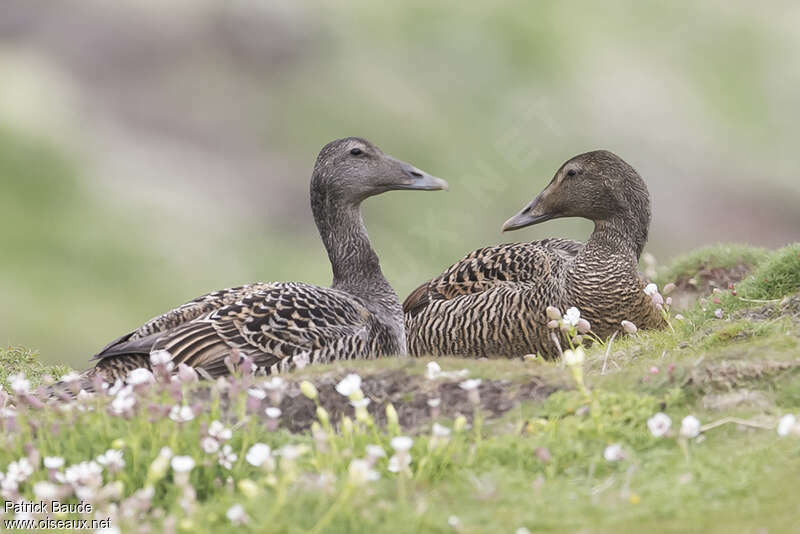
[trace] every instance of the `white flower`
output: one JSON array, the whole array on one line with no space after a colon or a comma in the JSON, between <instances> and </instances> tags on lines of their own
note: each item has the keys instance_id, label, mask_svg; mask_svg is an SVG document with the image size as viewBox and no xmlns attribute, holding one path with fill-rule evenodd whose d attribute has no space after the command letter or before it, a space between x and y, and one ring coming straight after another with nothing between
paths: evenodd
<instances>
[{"instance_id":1,"label":"white flower","mask_svg":"<svg viewBox=\"0 0 800 534\"><path fill-rule=\"evenodd\" d=\"M11 462L8 466L4 481L11 480L20 483L25 481L30 477L34 470L33 466L27 457L22 457L17 461Z\"/></svg>"},{"instance_id":2,"label":"white flower","mask_svg":"<svg viewBox=\"0 0 800 534\"><path fill-rule=\"evenodd\" d=\"M221 466L229 470L232 469L233 463L238 459L238 455L234 453L232 447L226 443L218 455L218 461Z\"/></svg>"},{"instance_id":3,"label":"white flower","mask_svg":"<svg viewBox=\"0 0 800 534\"><path fill-rule=\"evenodd\" d=\"M336 391L341 395L348 397L360 390L362 381L361 377L358 374L350 373L336 385Z\"/></svg>"},{"instance_id":4,"label":"white flower","mask_svg":"<svg viewBox=\"0 0 800 534\"><path fill-rule=\"evenodd\" d=\"M60 379L61 381L67 384L71 384L71 383L79 381L81 379L81 375L78 373L73 371L63 375Z\"/></svg>"},{"instance_id":5,"label":"white flower","mask_svg":"<svg viewBox=\"0 0 800 534\"><path fill-rule=\"evenodd\" d=\"M714 316L718 319L722 319L724 316L723 311L719 308L717 308L714 312Z\"/></svg>"},{"instance_id":6,"label":"white flower","mask_svg":"<svg viewBox=\"0 0 800 534\"><path fill-rule=\"evenodd\" d=\"M261 389L257 388L249 388L247 391L248 396L258 400L262 400L267 397L266 396L266 392Z\"/></svg>"},{"instance_id":7,"label":"white flower","mask_svg":"<svg viewBox=\"0 0 800 534\"><path fill-rule=\"evenodd\" d=\"M407 452L412 447L413 443L413 439L409 437L405 436L398 436L393 438L390 442L391 447L398 452Z\"/></svg>"},{"instance_id":8,"label":"white flower","mask_svg":"<svg viewBox=\"0 0 800 534\"><path fill-rule=\"evenodd\" d=\"M194 414L190 406L184 405L176 405L171 408L169 415L169 418L175 422L182 423L190 421L194 419Z\"/></svg>"},{"instance_id":9,"label":"white flower","mask_svg":"<svg viewBox=\"0 0 800 534\"><path fill-rule=\"evenodd\" d=\"M786 414L780 418L777 428L777 432L779 436L784 437L790 434L797 423L797 419L795 415L791 414Z\"/></svg>"},{"instance_id":10,"label":"white flower","mask_svg":"<svg viewBox=\"0 0 800 534\"><path fill-rule=\"evenodd\" d=\"M155 378L150 370L143 368L138 368L129 372L126 378L127 383L132 386L136 386L147 383L154 382Z\"/></svg>"},{"instance_id":11,"label":"white flower","mask_svg":"<svg viewBox=\"0 0 800 534\"><path fill-rule=\"evenodd\" d=\"M391 472L396 473L407 470L410 465L411 460L411 456L408 454L394 454L389 460L387 465L387 469Z\"/></svg>"},{"instance_id":12,"label":"white flower","mask_svg":"<svg viewBox=\"0 0 800 534\"><path fill-rule=\"evenodd\" d=\"M386 457L386 453L382 446L371 444L366 446L366 453L368 457L375 459L383 457Z\"/></svg>"},{"instance_id":13,"label":"white flower","mask_svg":"<svg viewBox=\"0 0 800 534\"><path fill-rule=\"evenodd\" d=\"M94 531L94 534L121 534L121 531L119 527L115 526L112 525L112 526L100 528Z\"/></svg>"},{"instance_id":14,"label":"white flower","mask_svg":"<svg viewBox=\"0 0 800 534\"><path fill-rule=\"evenodd\" d=\"M109 449L103 454L97 457L96 461L101 465L107 468L109 471L114 472L123 468L125 464L122 451L114 449Z\"/></svg>"},{"instance_id":15,"label":"white flower","mask_svg":"<svg viewBox=\"0 0 800 534\"><path fill-rule=\"evenodd\" d=\"M452 430L447 427L436 423L435 422L432 428L432 432L433 436L441 438L450 436Z\"/></svg>"},{"instance_id":16,"label":"white flower","mask_svg":"<svg viewBox=\"0 0 800 534\"><path fill-rule=\"evenodd\" d=\"M169 351L163 350L157 350L150 353L150 361L151 365L156 366L162 365L166 366L171 363L173 359L173 355Z\"/></svg>"},{"instance_id":17,"label":"white flower","mask_svg":"<svg viewBox=\"0 0 800 534\"><path fill-rule=\"evenodd\" d=\"M477 389L480 385L482 381L481 379L469 379L460 383L459 386L462 390L469 391Z\"/></svg>"},{"instance_id":18,"label":"white flower","mask_svg":"<svg viewBox=\"0 0 800 534\"><path fill-rule=\"evenodd\" d=\"M575 350L568 349L564 351L563 356L564 363L569 366L573 366L582 365L585 359L585 352L582 346L578 346Z\"/></svg>"},{"instance_id":19,"label":"white flower","mask_svg":"<svg viewBox=\"0 0 800 534\"><path fill-rule=\"evenodd\" d=\"M215 420L210 423L208 431L208 435L220 441L226 441L232 438L232 430L225 427L219 420Z\"/></svg>"},{"instance_id":20,"label":"white flower","mask_svg":"<svg viewBox=\"0 0 800 534\"><path fill-rule=\"evenodd\" d=\"M371 401L370 399L365 397L361 399L357 400L350 401L351 406L357 409L361 408L365 408L369 405Z\"/></svg>"},{"instance_id":21,"label":"white flower","mask_svg":"<svg viewBox=\"0 0 800 534\"><path fill-rule=\"evenodd\" d=\"M694 438L698 436L700 432L701 425L699 420L693 415L689 415L684 417L682 421L680 431L680 435L687 438Z\"/></svg>"},{"instance_id":22,"label":"white flower","mask_svg":"<svg viewBox=\"0 0 800 534\"><path fill-rule=\"evenodd\" d=\"M432 361L427 363L426 368L426 378L432 380L438 378L441 374L442 371L440 365L436 362Z\"/></svg>"},{"instance_id":23,"label":"white flower","mask_svg":"<svg viewBox=\"0 0 800 534\"><path fill-rule=\"evenodd\" d=\"M652 297L654 295L658 292L658 288L656 284L655 283L651 283L646 285L644 289L644 293L647 295Z\"/></svg>"},{"instance_id":24,"label":"white flower","mask_svg":"<svg viewBox=\"0 0 800 534\"><path fill-rule=\"evenodd\" d=\"M427 403L429 407L434 408L439 407L441 403L441 398L430 398L432 399L428 399Z\"/></svg>"},{"instance_id":25,"label":"white flower","mask_svg":"<svg viewBox=\"0 0 800 534\"><path fill-rule=\"evenodd\" d=\"M246 513L243 507L239 504L235 504L226 511L226 516L232 523L237 524L244 524L248 522L249 518Z\"/></svg>"},{"instance_id":26,"label":"white flower","mask_svg":"<svg viewBox=\"0 0 800 534\"><path fill-rule=\"evenodd\" d=\"M285 386L285 382L282 378L275 376L266 381L262 383L262 387L267 390L273 391L276 390L282 390Z\"/></svg>"},{"instance_id":27,"label":"white flower","mask_svg":"<svg viewBox=\"0 0 800 534\"><path fill-rule=\"evenodd\" d=\"M2 495L8 498L9 495L14 494L18 491L19 484L16 479L12 477L7 476L0 481L0 490L2 491Z\"/></svg>"},{"instance_id":28,"label":"white flower","mask_svg":"<svg viewBox=\"0 0 800 534\"><path fill-rule=\"evenodd\" d=\"M292 362L297 370L301 370L307 366L310 362L310 358L308 354L304 352L296 354L292 359Z\"/></svg>"},{"instance_id":29,"label":"white flower","mask_svg":"<svg viewBox=\"0 0 800 534\"><path fill-rule=\"evenodd\" d=\"M606 447L604 451L603 455L606 460L610 462L615 462L624 459L624 456L621 444L613 444Z\"/></svg>"},{"instance_id":30,"label":"white flower","mask_svg":"<svg viewBox=\"0 0 800 534\"><path fill-rule=\"evenodd\" d=\"M456 516L454 515L450 515L448 519L448 525L454 529L458 529L460 526L460 519Z\"/></svg>"},{"instance_id":31,"label":"white flower","mask_svg":"<svg viewBox=\"0 0 800 534\"><path fill-rule=\"evenodd\" d=\"M111 412L115 415L123 415L131 411L136 404L136 397L129 393L117 395L111 403Z\"/></svg>"},{"instance_id":32,"label":"white flower","mask_svg":"<svg viewBox=\"0 0 800 534\"><path fill-rule=\"evenodd\" d=\"M307 447L303 445L286 445L279 450L280 456L286 459L291 461L297 459L308 451Z\"/></svg>"},{"instance_id":33,"label":"white flower","mask_svg":"<svg viewBox=\"0 0 800 534\"><path fill-rule=\"evenodd\" d=\"M577 326L578 322L580 319L580 311L575 307L570 307L564 315L564 322L572 326Z\"/></svg>"},{"instance_id":34,"label":"white flower","mask_svg":"<svg viewBox=\"0 0 800 534\"><path fill-rule=\"evenodd\" d=\"M190 456L174 456L171 460L171 466L174 471L180 473L188 473L194 468L196 464L194 459Z\"/></svg>"},{"instance_id":35,"label":"white flower","mask_svg":"<svg viewBox=\"0 0 800 534\"><path fill-rule=\"evenodd\" d=\"M205 452L209 454L213 454L217 452L220 448L219 442L215 439L211 437L207 436L201 440L201 447Z\"/></svg>"},{"instance_id":36,"label":"white flower","mask_svg":"<svg viewBox=\"0 0 800 534\"><path fill-rule=\"evenodd\" d=\"M106 389L109 395L114 396L118 394L125 386L125 385L121 379L117 378L113 384L109 386L106 382L103 383L103 388Z\"/></svg>"},{"instance_id":37,"label":"white flower","mask_svg":"<svg viewBox=\"0 0 800 534\"><path fill-rule=\"evenodd\" d=\"M19 373L13 374L7 376L8 381L13 392L19 394L25 394L29 392L31 385L30 381L26 379L24 373Z\"/></svg>"},{"instance_id":38,"label":"white flower","mask_svg":"<svg viewBox=\"0 0 800 534\"><path fill-rule=\"evenodd\" d=\"M46 456L43 461L45 468L50 469L59 469L64 466L65 460L61 457L54 457Z\"/></svg>"},{"instance_id":39,"label":"white flower","mask_svg":"<svg viewBox=\"0 0 800 534\"><path fill-rule=\"evenodd\" d=\"M515 532L515 534L531 534L530 530L525 527L519 527Z\"/></svg>"},{"instance_id":40,"label":"white flower","mask_svg":"<svg viewBox=\"0 0 800 534\"><path fill-rule=\"evenodd\" d=\"M379 476L378 472L372 469L369 462L367 460L359 459L355 459L350 462L348 473L348 482L355 486L364 486L367 482L377 480Z\"/></svg>"},{"instance_id":41,"label":"white flower","mask_svg":"<svg viewBox=\"0 0 800 534\"><path fill-rule=\"evenodd\" d=\"M665 436L671 425L671 419L665 414L660 412L648 419L647 424L648 427L653 436L658 437Z\"/></svg>"},{"instance_id":42,"label":"white flower","mask_svg":"<svg viewBox=\"0 0 800 534\"><path fill-rule=\"evenodd\" d=\"M178 371L177 376L180 381L186 383L194 382L198 380L198 375L195 369L181 362L178 366Z\"/></svg>"},{"instance_id":43,"label":"white flower","mask_svg":"<svg viewBox=\"0 0 800 534\"><path fill-rule=\"evenodd\" d=\"M265 413L269 418L274 419L276 419L280 417L282 413L281 409L277 407L268 407L265 409Z\"/></svg>"},{"instance_id":44,"label":"white flower","mask_svg":"<svg viewBox=\"0 0 800 534\"><path fill-rule=\"evenodd\" d=\"M96 461L89 461L73 465L67 468L64 473L64 480L71 485L76 488L80 486L87 487L99 487L102 483L102 468Z\"/></svg>"},{"instance_id":45,"label":"white flower","mask_svg":"<svg viewBox=\"0 0 800 534\"><path fill-rule=\"evenodd\" d=\"M41 501L45 501L58 500L61 494L60 489L57 485L47 481L38 481L33 486L33 492L36 498Z\"/></svg>"},{"instance_id":46,"label":"white flower","mask_svg":"<svg viewBox=\"0 0 800 534\"><path fill-rule=\"evenodd\" d=\"M271 457L271 448L267 445L263 443L257 443L250 447L245 458L248 463L256 467L260 467L265 461Z\"/></svg>"}]
</instances>

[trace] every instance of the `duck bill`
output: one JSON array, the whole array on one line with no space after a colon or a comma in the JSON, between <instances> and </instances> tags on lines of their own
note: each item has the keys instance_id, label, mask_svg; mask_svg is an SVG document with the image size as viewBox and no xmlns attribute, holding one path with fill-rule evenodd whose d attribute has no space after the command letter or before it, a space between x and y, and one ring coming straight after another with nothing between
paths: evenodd
<instances>
[{"instance_id":1,"label":"duck bill","mask_svg":"<svg viewBox=\"0 0 800 534\"><path fill-rule=\"evenodd\" d=\"M403 183L392 186L392 189L401 190L420 190L424 191L445 190L449 190L449 183L442 179L422 172L422 176L416 177Z\"/></svg>"},{"instance_id":2,"label":"duck bill","mask_svg":"<svg viewBox=\"0 0 800 534\"><path fill-rule=\"evenodd\" d=\"M539 195L523 209L505 222L502 227L502 232L511 231L519 229L533 225L555 218L554 214L545 212L542 208L542 195Z\"/></svg>"},{"instance_id":3,"label":"duck bill","mask_svg":"<svg viewBox=\"0 0 800 534\"><path fill-rule=\"evenodd\" d=\"M395 159L399 172L399 177L391 181L386 187L391 190L420 190L424 191L445 190L449 190L449 184L445 180L431 175L407 163Z\"/></svg>"}]
</instances>

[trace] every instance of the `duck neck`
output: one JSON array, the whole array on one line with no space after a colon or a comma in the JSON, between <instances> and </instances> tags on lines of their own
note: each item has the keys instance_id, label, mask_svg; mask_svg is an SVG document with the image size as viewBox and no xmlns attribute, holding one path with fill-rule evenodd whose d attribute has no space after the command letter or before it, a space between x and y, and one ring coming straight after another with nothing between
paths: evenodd
<instances>
[{"instance_id":1,"label":"duck neck","mask_svg":"<svg viewBox=\"0 0 800 534\"><path fill-rule=\"evenodd\" d=\"M599 249L616 254L622 254L631 255L638 262L648 238L648 233L650 221L650 208L648 202L634 204L628 209L607 219L595 220L595 228L586 246L590 251Z\"/></svg>"},{"instance_id":2,"label":"duck neck","mask_svg":"<svg viewBox=\"0 0 800 534\"><path fill-rule=\"evenodd\" d=\"M370 311L384 317L402 314L398 297L382 273L377 255L371 245L361 214L359 205L343 200L334 193L323 191L312 191L311 195L314 218L331 263L333 274L332 287L352 294L362 299Z\"/></svg>"}]
</instances>

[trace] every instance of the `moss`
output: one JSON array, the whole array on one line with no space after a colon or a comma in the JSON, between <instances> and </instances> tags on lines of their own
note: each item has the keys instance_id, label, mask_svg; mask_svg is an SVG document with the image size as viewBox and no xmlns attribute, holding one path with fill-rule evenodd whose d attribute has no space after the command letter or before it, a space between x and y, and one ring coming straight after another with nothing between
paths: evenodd
<instances>
[{"instance_id":1,"label":"moss","mask_svg":"<svg viewBox=\"0 0 800 534\"><path fill-rule=\"evenodd\" d=\"M737 291L740 297L751 299L777 299L800 291L800 243L796 243L787 246L773 253L747 278L737 286Z\"/></svg>"}]
</instances>

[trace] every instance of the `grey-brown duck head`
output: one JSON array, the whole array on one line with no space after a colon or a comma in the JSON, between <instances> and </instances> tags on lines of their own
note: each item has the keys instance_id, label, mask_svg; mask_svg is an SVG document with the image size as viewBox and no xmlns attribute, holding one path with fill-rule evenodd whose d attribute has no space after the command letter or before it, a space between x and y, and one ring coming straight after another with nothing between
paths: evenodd
<instances>
[{"instance_id":1,"label":"grey-brown duck head","mask_svg":"<svg viewBox=\"0 0 800 534\"><path fill-rule=\"evenodd\" d=\"M357 205L366 198L392 190L445 190L449 187L445 180L435 177L409 164L386 154L374 144L362 138L349 137L329 142L320 152L314 169L311 186L312 194L316 191L324 191L328 195L332 195L342 204Z\"/></svg>"},{"instance_id":2,"label":"grey-brown duck head","mask_svg":"<svg viewBox=\"0 0 800 534\"><path fill-rule=\"evenodd\" d=\"M581 217L594 221L596 229L614 228L630 237L638 258L647 239L651 214L649 193L643 180L629 164L609 151L599 150L574 156L562 165L545 189L520 211L503 224L502 231L511 231L560 217Z\"/></svg>"}]
</instances>

